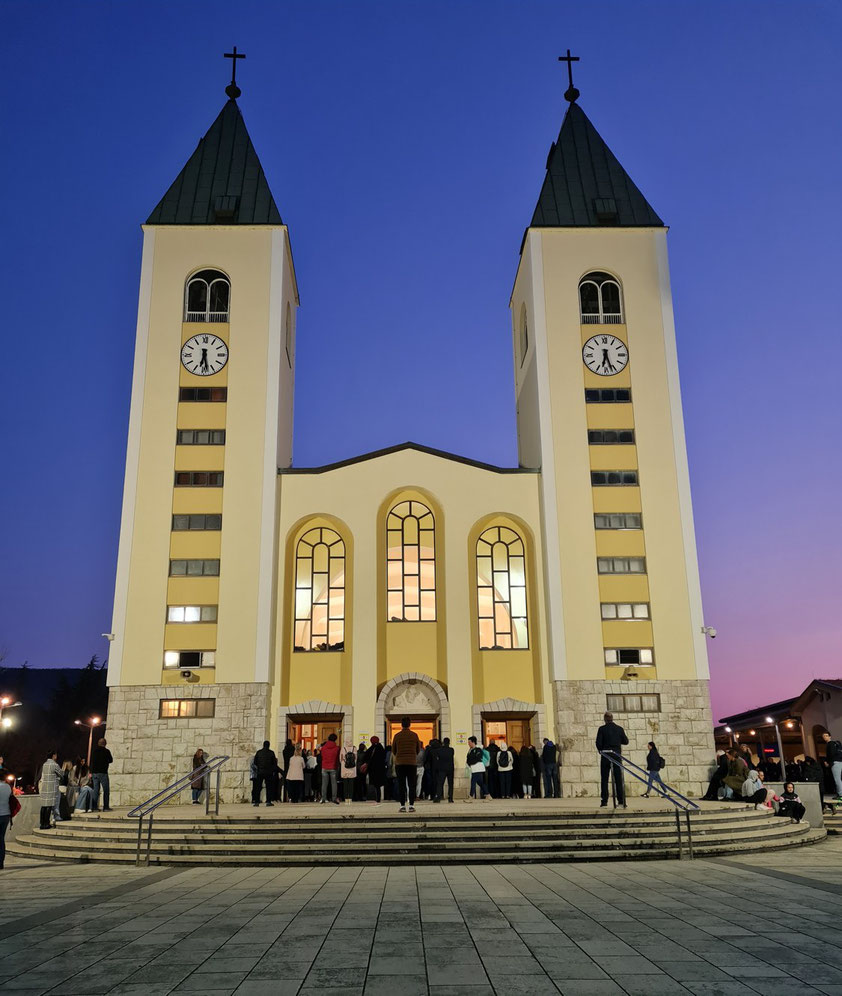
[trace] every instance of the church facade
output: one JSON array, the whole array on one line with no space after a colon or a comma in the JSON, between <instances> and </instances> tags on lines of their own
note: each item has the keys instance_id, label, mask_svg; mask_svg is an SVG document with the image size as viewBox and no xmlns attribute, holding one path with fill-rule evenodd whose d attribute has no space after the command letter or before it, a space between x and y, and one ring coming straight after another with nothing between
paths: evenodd
<instances>
[{"instance_id":1,"label":"church facade","mask_svg":"<svg viewBox=\"0 0 842 996\"><path fill-rule=\"evenodd\" d=\"M631 757L640 762L653 739L668 761L667 780L689 794L702 793L713 753L707 658L684 436L664 225L573 98L548 159L545 180L523 242L511 300L513 366L517 401L518 467L495 467L411 442L326 466L301 468L291 458L298 295L290 241L234 96L227 103L145 225L123 507L114 605L108 721L116 804L141 801L187 770L195 749L231 756L222 776L226 802L248 797L248 761L263 739L318 745L333 731L344 741L388 740L401 717L408 714L423 741L449 735L461 761L470 736L539 746L546 735L561 745L563 795L588 797L599 793L595 732L607 708L629 732Z\"/></svg>"}]
</instances>

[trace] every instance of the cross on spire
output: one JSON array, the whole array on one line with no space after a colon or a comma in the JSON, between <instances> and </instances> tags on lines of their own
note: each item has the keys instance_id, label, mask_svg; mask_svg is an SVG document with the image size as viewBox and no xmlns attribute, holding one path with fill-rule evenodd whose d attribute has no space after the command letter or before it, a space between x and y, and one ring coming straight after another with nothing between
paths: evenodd
<instances>
[{"instance_id":1,"label":"cross on spire","mask_svg":"<svg viewBox=\"0 0 842 996\"><path fill-rule=\"evenodd\" d=\"M575 61L580 61L580 58L572 56L569 47L565 56L558 57L558 61L567 63L569 86L564 95L565 99L571 103L575 102L580 95L580 91L573 85L572 64Z\"/></svg>"},{"instance_id":2,"label":"cross on spire","mask_svg":"<svg viewBox=\"0 0 842 996\"><path fill-rule=\"evenodd\" d=\"M241 90L236 84L236 67L238 59L246 59L246 54L238 53L236 45L231 53L224 53L224 57L232 59L232 79L230 84L226 87L225 92L230 98L235 99L241 95Z\"/></svg>"}]
</instances>

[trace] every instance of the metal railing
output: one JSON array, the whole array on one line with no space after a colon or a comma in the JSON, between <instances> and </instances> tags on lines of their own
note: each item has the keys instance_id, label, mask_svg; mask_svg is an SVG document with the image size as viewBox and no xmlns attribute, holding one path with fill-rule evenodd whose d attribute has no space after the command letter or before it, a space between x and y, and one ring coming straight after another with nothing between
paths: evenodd
<instances>
[{"instance_id":1,"label":"metal railing","mask_svg":"<svg viewBox=\"0 0 842 996\"><path fill-rule=\"evenodd\" d=\"M184 320L187 323L226 323L230 320L228 311L213 312L201 311L187 311Z\"/></svg>"},{"instance_id":2,"label":"metal railing","mask_svg":"<svg viewBox=\"0 0 842 996\"><path fill-rule=\"evenodd\" d=\"M615 809L618 803L616 776L617 770L627 773L642 783L646 784L648 791L654 790L660 796L672 804L674 808L679 857L683 859L685 846L681 822L682 811L685 818L686 847L690 860L694 857L690 814L700 811L700 806L666 783L653 783L650 790L648 786L649 780L647 770L612 750L602 750L598 753L612 764L611 773L612 800ZM625 801L625 785L622 796Z\"/></svg>"},{"instance_id":3,"label":"metal railing","mask_svg":"<svg viewBox=\"0 0 842 996\"><path fill-rule=\"evenodd\" d=\"M612 313L607 314L591 313L587 314L581 313L581 324L623 324L624 320L622 314Z\"/></svg>"},{"instance_id":4,"label":"metal railing","mask_svg":"<svg viewBox=\"0 0 842 996\"><path fill-rule=\"evenodd\" d=\"M138 819L138 827L136 861L137 865L149 865L154 814L158 807L173 798L199 778L204 781L205 777L216 772L215 799L215 815L219 815L219 792L220 772L223 765L231 758L227 755L218 755L211 758L201 766L182 777L130 811L126 817ZM144 821L148 816L145 860L141 861L141 853ZM210 788L205 785L205 816L210 814Z\"/></svg>"}]
</instances>

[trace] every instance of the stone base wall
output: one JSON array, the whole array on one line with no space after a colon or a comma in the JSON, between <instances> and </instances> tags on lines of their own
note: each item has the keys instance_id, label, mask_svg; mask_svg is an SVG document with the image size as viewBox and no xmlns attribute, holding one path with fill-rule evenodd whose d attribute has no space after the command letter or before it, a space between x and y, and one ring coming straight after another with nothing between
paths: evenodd
<instances>
[{"instance_id":1,"label":"stone base wall","mask_svg":"<svg viewBox=\"0 0 842 996\"><path fill-rule=\"evenodd\" d=\"M270 688L269 683L239 683L174 686L124 686L110 688L106 735L114 760L110 769L111 807L134 805L144 801L191 770L191 760L196 750L201 747L209 757L220 754L229 755L230 759L221 770L220 797L223 802L241 802L250 800L249 763L267 735ZM209 699L216 699L213 718L159 719L160 699ZM189 792L185 791L175 802L189 801ZM211 775L211 788L215 786L216 775Z\"/></svg>"},{"instance_id":2,"label":"stone base wall","mask_svg":"<svg viewBox=\"0 0 842 996\"><path fill-rule=\"evenodd\" d=\"M645 768L648 741L654 741L667 764L661 775L664 781L691 798L705 794L715 755L708 680L662 680L644 681L566 680L553 682L557 737L562 749L562 787L564 797L598 797L600 789L599 757L595 747L596 734L607 709L607 694L660 694L661 712L630 713L613 710L615 721L625 729L630 742L624 753L631 760ZM641 794L644 788L634 778L626 778L629 794Z\"/></svg>"}]
</instances>

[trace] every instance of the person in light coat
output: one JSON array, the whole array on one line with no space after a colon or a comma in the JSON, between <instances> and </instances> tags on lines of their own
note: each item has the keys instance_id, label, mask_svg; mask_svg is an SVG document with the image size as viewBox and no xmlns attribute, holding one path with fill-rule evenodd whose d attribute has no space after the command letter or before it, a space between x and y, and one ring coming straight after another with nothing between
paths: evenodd
<instances>
[{"instance_id":1,"label":"person in light coat","mask_svg":"<svg viewBox=\"0 0 842 996\"><path fill-rule=\"evenodd\" d=\"M41 806L40 811L40 829L51 829L50 816L58 805L60 793L59 789L61 774L61 769L57 761L57 751L49 751L47 758L42 767L39 785L39 790Z\"/></svg>"}]
</instances>

